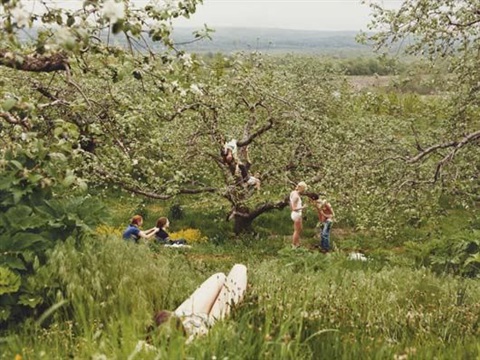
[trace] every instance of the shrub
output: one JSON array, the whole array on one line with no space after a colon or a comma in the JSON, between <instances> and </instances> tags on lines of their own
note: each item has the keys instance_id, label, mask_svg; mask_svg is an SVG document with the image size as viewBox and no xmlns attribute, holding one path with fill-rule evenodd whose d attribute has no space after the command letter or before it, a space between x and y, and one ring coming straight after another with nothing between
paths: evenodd
<instances>
[{"instance_id":1,"label":"shrub","mask_svg":"<svg viewBox=\"0 0 480 360\"><path fill-rule=\"evenodd\" d=\"M65 167L64 155L51 153L44 148L42 143L38 141L36 152L22 151L6 152L3 161L3 175L0 181L0 327L6 326L10 323L20 321L26 317L36 314L38 310L49 305L46 301L46 294L57 286L48 280L41 282L33 280L36 273L48 262L49 250L67 239L71 239L78 244L101 219L104 213L102 204L94 198L81 194L74 195L67 193L80 181ZM59 158L62 164L55 164Z\"/></svg>"}]
</instances>

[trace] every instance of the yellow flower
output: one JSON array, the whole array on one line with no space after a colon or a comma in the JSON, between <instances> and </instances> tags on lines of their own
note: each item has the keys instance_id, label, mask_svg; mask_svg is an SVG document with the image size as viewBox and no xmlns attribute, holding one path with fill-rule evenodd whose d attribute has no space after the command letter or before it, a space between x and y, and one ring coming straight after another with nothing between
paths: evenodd
<instances>
[{"instance_id":1,"label":"yellow flower","mask_svg":"<svg viewBox=\"0 0 480 360\"><path fill-rule=\"evenodd\" d=\"M200 230L191 228L187 228L176 232L170 233L170 238L174 240L180 239L182 238L186 240L188 244L195 243L203 243L208 241L208 238L206 236L202 236Z\"/></svg>"},{"instance_id":2,"label":"yellow flower","mask_svg":"<svg viewBox=\"0 0 480 360\"><path fill-rule=\"evenodd\" d=\"M122 229L117 227L117 228L107 225L100 225L95 229L95 233L98 235L110 235L121 236L122 234Z\"/></svg>"}]
</instances>

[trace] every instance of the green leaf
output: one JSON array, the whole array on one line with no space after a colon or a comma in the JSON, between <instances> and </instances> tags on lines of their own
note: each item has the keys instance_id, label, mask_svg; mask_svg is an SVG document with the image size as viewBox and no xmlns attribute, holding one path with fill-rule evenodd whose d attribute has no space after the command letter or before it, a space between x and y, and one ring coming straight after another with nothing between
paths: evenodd
<instances>
[{"instance_id":1,"label":"green leaf","mask_svg":"<svg viewBox=\"0 0 480 360\"><path fill-rule=\"evenodd\" d=\"M17 100L13 98L9 98L5 100L4 100L2 104L2 106L3 110L8 112L9 111L16 105L17 101Z\"/></svg>"},{"instance_id":2,"label":"green leaf","mask_svg":"<svg viewBox=\"0 0 480 360\"><path fill-rule=\"evenodd\" d=\"M9 223L11 227L19 229L19 224L21 224L26 221L27 218L32 214L32 210L30 207L23 205L16 205L18 206L11 207L5 214L5 218Z\"/></svg>"},{"instance_id":3,"label":"green leaf","mask_svg":"<svg viewBox=\"0 0 480 360\"><path fill-rule=\"evenodd\" d=\"M43 249L48 245L48 241L45 238L38 234L26 233L17 233L11 238L12 240L11 249L9 250L16 251L20 251L28 249L35 251L39 251Z\"/></svg>"},{"instance_id":4,"label":"green leaf","mask_svg":"<svg viewBox=\"0 0 480 360\"><path fill-rule=\"evenodd\" d=\"M19 270L26 270L25 264L21 259L16 256L3 254L4 255L0 255L0 266L2 266L6 267L10 269Z\"/></svg>"},{"instance_id":5,"label":"green leaf","mask_svg":"<svg viewBox=\"0 0 480 360\"><path fill-rule=\"evenodd\" d=\"M21 283L21 278L13 272L10 270L4 267L0 267L0 295L17 292L19 290Z\"/></svg>"},{"instance_id":6,"label":"green leaf","mask_svg":"<svg viewBox=\"0 0 480 360\"><path fill-rule=\"evenodd\" d=\"M62 182L62 185L66 187L70 187L75 181L76 180L76 176L72 175L67 175Z\"/></svg>"},{"instance_id":7,"label":"green leaf","mask_svg":"<svg viewBox=\"0 0 480 360\"><path fill-rule=\"evenodd\" d=\"M18 303L25 306L30 306L28 307L34 308L38 305L42 303L43 301L42 297L38 296L39 295L27 294L22 294L19 298Z\"/></svg>"}]
</instances>

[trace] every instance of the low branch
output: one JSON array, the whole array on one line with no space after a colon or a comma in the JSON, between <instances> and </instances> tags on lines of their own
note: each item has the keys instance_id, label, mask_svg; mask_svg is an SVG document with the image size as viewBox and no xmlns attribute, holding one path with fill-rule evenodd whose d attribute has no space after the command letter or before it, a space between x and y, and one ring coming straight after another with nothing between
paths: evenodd
<instances>
[{"instance_id":1,"label":"low branch","mask_svg":"<svg viewBox=\"0 0 480 360\"><path fill-rule=\"evenodd\" d=\"M67 56L62 53L58 53L47 56L35 54L36 55L28 55L24 56L5 50L0 50L0 65L24 71L36 72L40 72L69 71L70 68Z\"/></svg>"},{"instance_id":2,"label":"low branch","mask_svg":"<svg viewBox=\"0 0 480 360\"><path fill-rule=\"evenodd\" d=\"M253 220L257 217L266 212L272 210L280 210L284 208L289 205L289 196L286 196L284 199L275 203L269 202L260 205L251 212L249 214L249 219Z\"/></svg>"},{"instance_id":3,"label":"low branch","mask_svg":"<svg viewBox=\"0 0 480 360\"><path fill-rule=\"evenodd\" d=\"M440 176L441 170L445 164L452 160L458 151L466 145L480 139L480 129L479 131L469 134L462 139L457 143L456 142L455 148L440 161L437 165L436 172L435 171L434 181L437 181Z\"/></svg>"},{"instance_id":4,"label":"low branch","mask_svg":"<svg viewBox=\"0 0 480 360\"><path fill-rule=\"evenodd\" d=\"M459 143L455 141L453 141L441 144L437 144L430 147L419 153L414 157L410 158L408 158L406 162L410 164L415 163L421 160L425 157L432 153L433 153L440 149L443 149L455 146Z\"/></svg>"},{"instance_id":5,"label":"low branch","mask_svg":"<svg viewBox=\"0 0 480 360\"><path fill-rule=\"evenodd\" d=\"M273 119L269 118L266 124L260 128L252 134L246 138L241 140L242 141L237 142L237 146L239 147L243 147L249 145L253 140L261 135L273 127L274 121L273 123Z\"/></svg>"},{"instance_id":6,"label":"low branch","mask_svg":"<svg viewBox=\"0 0 480 360\"><path fill-rule=\"evenodd\" d=\"M21 119L12 114L8 112L0 112L0 118L2 118L12 125L19 125L23 127L28 130L32 127L30 125L27 121L25 117L25 119Z\"/></svg>"}]
</instances>

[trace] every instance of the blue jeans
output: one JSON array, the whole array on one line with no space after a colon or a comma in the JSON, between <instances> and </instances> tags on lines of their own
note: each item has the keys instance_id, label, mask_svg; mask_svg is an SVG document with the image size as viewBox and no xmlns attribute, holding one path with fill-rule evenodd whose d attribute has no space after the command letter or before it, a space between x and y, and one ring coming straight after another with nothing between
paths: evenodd
<instances>
[{"instance_id":1,"label":"blue jeans","mask_svg":"<svg viewBox=\"0 0 480 360\"><path fill-rule=\"evenodd\" d=\"M330 232L332 224L332 221L327 221L322 224L321 236L321 240L320 245L323 250L328 251L330 250Z\"/></svg>"}]
</instances>

